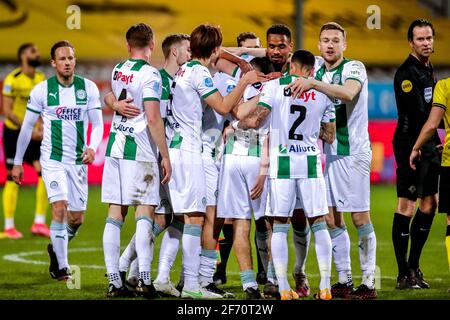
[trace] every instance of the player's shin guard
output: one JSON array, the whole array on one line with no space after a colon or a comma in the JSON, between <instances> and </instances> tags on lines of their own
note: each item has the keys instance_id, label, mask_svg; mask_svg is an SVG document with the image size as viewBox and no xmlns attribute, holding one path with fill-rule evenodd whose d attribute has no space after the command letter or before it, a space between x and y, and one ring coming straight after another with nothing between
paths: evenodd
<instances>
[{"instance_id":1,"label":"player's shin guard","mask_svg":"<svg viewBox=\"0 0 450 320\"><path fill-rule=\"evenodd\" d=\"M14 217L16 209L19 187L16 183L10 180L7 180L4 186L3 193L3 206L5 221L5 229L15 228Z\"/></svg>"},{"instance_id":2,"label":"player's shin guard","mask_svg":"<svg viewBox=\"0 0 450 320\"><path fill-rule=\"evenodd\" d=\"M185 224L182 239L182 245L184 276L184 290L193 291L199 291L199 278L198 280L200 264L201 240L201 226L196 224Z\"/></svg>"},{"instance_id":3,"label":"player's shin guard","mask_svg":"<svg viewBox=\"0 0 450 320\"><path fill-rule=\"evenodd\" d=\"M201 252L200 259L199 280L200 286L204 287L213 282L213 277L218 257L216 250L212 250L202 249Z\"/></svg>"},{"instance_id":4,"label":"player's shin guard","mask_svg":"<svg viewBox=\"0 0 450 320\"><path fill-rule=\"evenodd\" d=\"M119 275L119 268L120 246L120 236L121 228L124 222L118 221L107 217L106 221L103 236L103 246L106 269L108 274L109 282L113 284L117 288L122 287L122 282Z\"/></svg>"},{"instance_id":5,"label":"player's shin guard","mask_svg":"<svg viewBox=\"0 0 450 320\"><path fill-rule=\"evenodd\" d=\"M34 223L41 224L45 224L47 208L48 208L48 199L47 194L44 182L41 176L40 178L39 176L36 191L36 203L35 216Z\"/></svg>"},{"instance_id":6,"label":"player's shin guard","mask_svg":"<svg viewBox=\"0 0 450 320\"><path fill-rule=\"evenodd\" d=\"M168 283L170 276L170 272L177 255L179 248L179 244L181 239L183 235L184 223L177 220L173 220L173 221L165 233L161 242L159 259L158 266L158 273L156 281L160 283Z\"/></svg>"},{"instance_id":7,"label":"player's shin guard","mask_svg":"<svg viewBox=\"0 0 450 320\"><path fill-rule=\"evenodd\" d=\"M66 228L66 224L57 222L58 221L52 221L50 228L50 236L54 251L56 255L58 262L59 269L67 268L69 267L68 260L68 237Z\"/></svg>"},{"instance_id":8,"label":"player's shin guard","mask_svg":"<svg viewBox=\"0 0 450 320\"><path fill-rule=\"evenodd\" d=\"M311 230L314 234L315 240L315 247L318 264L321 278L319 287L322 291L327 288L331 288L330 282L331 272L332 248L332 244L330 235L327 229L326 222L323 221L315 223L311 226Z\"/></svg>"},{"instance_id":9,"label":"player's shin guard","mask_svg":"<svg viewBox=\"0 0 450 320\"><path fill-rule=\"evenodd\" d=\"M287 279L288 255L288 251L287 236L289 229L290 224L274 224L273 229L272 239L271 240L272 258L275 271L278 282L280 292L291 289Z\"/></svg>"},{"instance_id":10,"label":"player's shin guard","mask_svg":"<svg viewBox=\"0 0 450 320\"><path fill-rule=\"evenodd\" d=\"M296 261L294 269L294 274L305 274L305 266L308 253L309 246L310 240L311 235L309 226L307 225L304 230L295 230L293 227L293 239L296 255Z\"/></svg>"},{"instance_id":11,"label":"player's shin guard","mask_svg":"<svg viewBox=\"0 0 450 320\"><path fill-rule=\"evenodd\" d=\"M357 229L359 241L359 255L362 274L362 284L366 285L369 289L373 289L375 284L376 253L376 238L373 225L370 223L359 226Z\"/></svg>"},{"instance_id":12,"label":"player's shin guard","mask_svg":"<svg viewBox=\"0 0 450 320\"><path fill-rule=\"evenodd\" d=\"M153 222L150 218L146 217L140 217L136 219L136 226L135 243L139 266L139 278L142 279L145 285L151 285L151 269L152 255L153 257L151 243L153 235L152 230L153 226Z\"/></svg>"},{"instance_id":13,"label":"player's shin guard","mask_svg":"<svg viewBox=\"0 0 450 320\"><path fill-rule=\"evenodd\" d=\"M351 284L352 282L351 259L350 258L350 240L349 235L347 229L344 224L343 226L329 230L332 246L332 252L333 258L338 274L339 279L339 283L345 284L347 283Z\"/></svg>"}]
</instances>

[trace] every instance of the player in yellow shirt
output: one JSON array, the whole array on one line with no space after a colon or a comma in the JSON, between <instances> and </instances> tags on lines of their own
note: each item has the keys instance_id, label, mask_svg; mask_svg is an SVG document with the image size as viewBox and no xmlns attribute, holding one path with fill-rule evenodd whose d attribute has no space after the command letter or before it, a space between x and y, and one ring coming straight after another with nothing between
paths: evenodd
<instances>
[{"instance_id":1,"label":"player in yellow shirt","mask_svg":"<svg viewBox=\"0 0 450 320\"><path fill-rule=\"evenodd\" d=\"M16 150L16 145L21 125L25 115L28 97L33 87L45 79L45 75L36 69L40 64L40 55L36 46L31 43L25 43L18 48L18 58L20 62L20 67L14 70L5 78L3 86L3 109L5 117L3 140L7 173L7 179L3 191L3 207L5 219L5 228L3 236L13 239L20 239L23 235L15 229L14 219L18 195L19 186L13 182L11 175L11 171ZM48 205L47 195L43 181L41 177L41 166L39 162L40 154L40 146L43 132L42 125L38 125L33 129L32 140L25 154L24 160L29 164L33 166L39 176L36 194L36 205L34 222L31 229L33 234L48 237L50 233L48 227L45 222L45 217Z\"/></svg>"},{"instance_id":2,"label":"player in yellow shirt","mask_svg":"<svg viewBox=\"0 0 450 320\"><path fill-rule=\"evenodd\" d=\"M439 206L438 211L447 214L446 244L448 261L450 270L450 199L448 196L450 193L450 77L437 82L434 92L432 108L427 121L423 127L410 155L410 165L414 170L416 167L415 161L420 157L420 147L433 136L437 129L442 119L444 119L446 136L445 137L445 143L443 149L439 185Z\"/></svg>"}]
</instances>

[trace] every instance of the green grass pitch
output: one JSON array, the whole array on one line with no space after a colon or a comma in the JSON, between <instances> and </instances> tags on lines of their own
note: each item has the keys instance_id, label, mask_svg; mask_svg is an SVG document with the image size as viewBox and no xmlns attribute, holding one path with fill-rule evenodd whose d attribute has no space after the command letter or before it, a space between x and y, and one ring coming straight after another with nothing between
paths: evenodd
<instances>
[{"instance_id":1,"label":"green grass pitch","mask_svg":"<svg viewBox=\"0 0 450 320\"><path fill-rule=\"evenodd\" d=\"M22 240L0 239L0 299L27 299L31 300L46 299L105 299L107 283L102 248L102 235L108 207L100 202L100 187L95 186L90 188L88 209L84 223L77 236L69 245L69 263L80 267L80 289L68 289L66 285L51 279L48 273L48 258L46 252L47 239L32 236L29 230L33 219L35 193L33 188L21 188L16 215L16 227L25 234ZM450 299L450 295L447 291L450 284L449 272L444 241L446 221L443 214L436 215L431 232L421 258L421 268L432 289L412 291L399 291L394 289L397 269L391 239L391 228L396 200L395 187L391 185L372 185L372 218L377 238L377 264L380 276L379 289L379 299ZM232 251L228 266L228 281L224 288L236 293L238 299L244 298L240 281L237 262ZM355 283L359 285L360 275L356 230L351 224L350 216L346 218L352 244L351 253L353 271ZM306 268L313 293L318 289L318 271L314 248L313 236ZM134 230L134 217L130 213L122 230L122 248L125 247ZM179 253L171 278L177 283L181 267L181 253ZM155 278L159 251L161 236L156 241L153 273ZM290 243L290 273L294 262L294 247ZM337 277L333 267L333 283ZM50 221L49 213L46 221ZM0 225L3 230L3 220ZM294 285L292 278L290 283Z\"/></svg>"}]
</instances>

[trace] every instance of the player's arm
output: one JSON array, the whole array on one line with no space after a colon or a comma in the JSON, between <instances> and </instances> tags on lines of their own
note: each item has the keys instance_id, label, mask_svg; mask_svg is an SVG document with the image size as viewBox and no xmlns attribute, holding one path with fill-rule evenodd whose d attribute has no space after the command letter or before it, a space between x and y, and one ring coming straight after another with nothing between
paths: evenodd
<instances>
[{"instance_id":1,"label":"player's arm","mask_svg":"<svg viewBox=\"0 0 450 320\"><path fill-rule=\"evenodd\" d=\"M246 130L246 129L257 128L260 126L270 113L271 109L266 106L261 104L261 102L260 102L255 109L244 118L240 120L233 123L233 128L236 129L238 128Z\"/></svg>"},{"instance_id":2,"label":"player's arm","mask_svg":"<svg viewBox=\"0 0 450 320\"><path fill-rule=\"evenodd\" d=\"M169 182L171 175L172 170L171 167L168 149L165 134L164 124L160 112L160 105L159 101L144 101L144 109L147 119L148 125L152 138L156 145L162 158L161 164L163 171L163 175L161 182L164 184Z\"/></svg>"},{"instance_id":3,"label":"player's arm","mask_svg":"<svg viewBox=\"0 0 450 320\"><path fill-rule=\"evenodd\" d=\"M237 105L233 107L231 113L234 118L239 120L244 118L249 114L255 110L259 101L259 95L258 95L247 101Z\"/></svg>"},{"instance_id":4,"label":"player's arm","mask_svg":"<svg viewBox=\"0 0 450 320\"><path fill-rule=\"evenodd\" d=\"M265 57L266 55L266 48L256 48L236 47L225 47L224 49L231 53L236 54L234 55L240 56L244 54L247 54L256 57Z\"/></svg>"},{"instance_id":5,"label":"player's arm","mask_svg":"<svg viewBox=\"0 0 450 320\"><path fill-rule=\"evenodd\" d=\"M336 134L336 123L334 122L321 122L321 125L319 138L323 140L325 142L329 144L331 144L334 142Z\"/></svg>"},{"instance_id":6,"label":"player's arm","mask_svg":"<svg viewBox=\"0 0 450 320\"><path fill-rule=\"evenodd\" d=\"M129 118L131 118L135 117L140 114L140 110L133 103L132 105L133 99L131 98L127 98L123 100L119 101L118 101L113 93L114 92L108 92L104 97L104 103L113 110L118 113Z\"/></svg>"},{"instance_id":7,"label":"player's arm","mask_svg":"<svg viewBox=\"0 0 450 320\"><path fill-rule=\"evenodd\" d=\"M269 136L267 136L263 144L260 165L259 174L256 179L256 182L254 186L251 191L250 195L252 200L255 200L260 197L264 189L265 180L268 173L269 163Z\"/></svg>"},{"instance_id":8,"label":"player's arm","mask_svg":"<svg viewBox=\"0 0 450 320\"><path fill-rule=\"evenodd\" d=\"M430 114L420 133L412 150L410 157L410 165L412 169L416 170L416 161L420 156L420 148L429 140L434 136L445 113L445 110L442 105L433 104Z\"/></svg>"},{"instance_id":9,"label":"player's arm","mask_svg":"<svg viewBox=\"0 0 450 320\"><path fill-rule=\"evenodd\" d=\"M293 93L293 96L298 96L302 94L302 93L311 89L314 89L327 95L327 96L339 99L345 102L351 102L358 95L362 88L361 84L358 80L350 79L345 81L344 85L329 84L312 78L297 78L296 81L289 85Z\"/></svg>"},{"instance_id":10,"label":"player's arm","mask_svg":"<svg viewBox=\"0 0 450 320\"><path fill-rule=\"evenodd\" d=\"M249 71L254 70L250 63L236 55L224 49L221 49L220 56L216 64L216 68L220 71L224 72L232 76L236 71L236 66L241 69L241 75L246 73Z\"/></svg>"},{"instance_id":11,"label":"player's arm","mask_svg":"<svg viewBox=\"0 0 450 320\"><path fill-rule=\"evenodd\" d=\"M239 81L234 89L225 98L216 90L211 91L211 94L206 94L202 96L205 102L217 112L222 115L224 115L230 112L234 106L238 104L247 86L254 83L259 82L265 81L266 77L263 73L253 70L253 71L246 73Z\"/></svg>"}]
</instances>

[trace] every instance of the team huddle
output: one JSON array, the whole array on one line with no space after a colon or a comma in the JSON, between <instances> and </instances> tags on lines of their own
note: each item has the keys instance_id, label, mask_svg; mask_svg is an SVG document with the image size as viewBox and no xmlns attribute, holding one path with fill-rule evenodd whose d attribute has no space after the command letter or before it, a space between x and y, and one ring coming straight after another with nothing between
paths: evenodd
<instances>
[{"instance_id":1,"label":"team huddle","mask_svg":"<svg viewBox=\"0 0 450 320\"><path fill-rule=\"evenodd\" d=\"M126 34L129 59L114 66L111 78L112 92L104 97L104 103L115 111L108 140L102 182L102 202L110 204L103 234L103 247L108 281L107 298L142 296L150 299L165 295L190 299L234 298L234 293L224 291L216 280L218 259L216 248L221 230L231 224L233 244L239 266L243 291L248 299L272 299L291 300L311 295L305 265L312 232L320 275L320 284L314 298L327 301L333 298L374 299L377 295L375 287L376 239L370 216L370 180L371 150L368 132L368 80L364 65L360 61L344 59L346 32L339 24L332 22L323 25L319 34L320 58L305 50L294 51L289 28L281 24L271 25L266 34L267 48L260 48L258 36L250 32L239 34L237 48L222 48L222 34L218 27L206 24L196 27L191 34L171 34L161 43L165 61L162 69L158 70L149 63L155 47L153 30L144 23L133 25ZM87 165L93 162L103 135L103 124L99 91L92 81L74 74L75 62L74 49L68 41L60 41L51 48L52 63L57 75L37 85L31 92L18 140L12 176L19 183L23 175L22 161L35 124L41 115L44 126L41 161L43 178L52 208L49 248L51 277L60 280L69 280L68 245L82 223L88 199ZM350 241L343 215L349 211L357 231L362 280L358 287L354 288L350 259ZM252 216L255 220L257 251L266 275L262 294L253 267L250 234ZM130 206L135 208L136 231L121 255L121 228ZM291 288L288 278L288 231L292 225L296 260L293 275L296 288ZM156 280L151 277L155 238L163 232ZM172 283L170 276L181 243L182 271L177 287ZM338 273L338 281L331 286L332 258ZM326 164L322 168L322 154L326 154ZM89 122L93 127L87 139Z\"/></svg>"}]
</instances>

